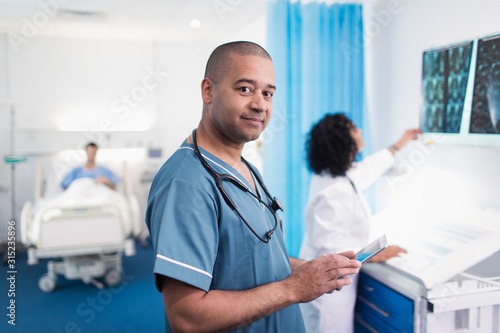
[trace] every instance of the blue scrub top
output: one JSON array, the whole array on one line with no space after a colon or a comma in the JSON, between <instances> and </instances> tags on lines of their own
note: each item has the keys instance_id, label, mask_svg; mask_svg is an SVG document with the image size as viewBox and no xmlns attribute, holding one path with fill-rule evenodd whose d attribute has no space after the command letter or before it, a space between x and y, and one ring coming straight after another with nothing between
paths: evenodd
<instances>
[{"instance_id":1,"label":"blue scrub top","mask_svg":"<svg viewBox=\"0 0 500 333\"><path fill-rule=\"evenodd\" d=\"M292 273L285 246L281 222L267 245L259 240L230 207L226 203L215 185L215 181L203 166L195 154L192 144L184 142L162 167L154 179L149 195L146 216L146 223L151 234L156 257L153 273L164 275L184 282L206 291L213 290L246 290L265 284L285 279ZM225 181L224 188L242 215L256 232L263 238L266 232L274 227L275 221L273 215L256 199L248 193ZM295 304L237 330L241 332L305 332L299 305ZM220 173L232 174L251 189L250 185L235 169L200 147L201 153L214 170ZM266 202L270 202L258 182L254 181L257 187L257 193ZM168 322L166 332L171 332Z\"/></svg>"},{"instance_id":2,"label":"blue scrub top","mask_svg":"<svg viewBox=\"0 0 500 333\"><path fill-rule=\"evenodd\" d=\"M98 177L103 176L109 179L115 187L120 180L120 178L109 169L105 167L101 166L97 166L92 169L88 169L84 167L78 167L69 172L61 182L61 186L65 189L76 179L88 177L89 178L95 179Z\"/></svg>"}]
</instances>

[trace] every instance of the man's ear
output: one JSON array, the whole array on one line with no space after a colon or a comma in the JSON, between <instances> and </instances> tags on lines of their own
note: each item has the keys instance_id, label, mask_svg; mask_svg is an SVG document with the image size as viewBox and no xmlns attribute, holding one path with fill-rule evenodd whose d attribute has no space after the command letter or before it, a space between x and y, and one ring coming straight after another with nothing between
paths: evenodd
<instances>
[{"instance_id":1,"label":"man's ear","mask_svg":"<svg viewBox=\"0 0 500 333\"><path fill-rule=\"evenodd\" d=\"M213 98L214 89L214 85L213 81L207 78L204 78L201 83L201 87L202 99L204 104L209 104L212 102Z\"/></svg>"}]
</instances>

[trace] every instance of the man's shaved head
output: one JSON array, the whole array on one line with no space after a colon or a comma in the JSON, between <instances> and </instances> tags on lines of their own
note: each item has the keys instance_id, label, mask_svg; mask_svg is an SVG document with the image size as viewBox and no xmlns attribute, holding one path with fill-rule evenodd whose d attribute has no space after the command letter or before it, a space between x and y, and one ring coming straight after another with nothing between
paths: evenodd
<instances>
[{"instance_id":1,"label":"man's shaved head","mask_svg":"<svg viewBox=\"0 0 500 333\"><path fill-rule=\"evenodd\" d=\"M230 63L230 58L232 54L243 56L253 55L268 59L272 61L270 56L265 49L256 43L244 41L239 41L235 42L232 42L220 45L211 54L207 63L205 73L205 78L208 78L217 84L223 77Z\"/></svg>"}]
</instances>

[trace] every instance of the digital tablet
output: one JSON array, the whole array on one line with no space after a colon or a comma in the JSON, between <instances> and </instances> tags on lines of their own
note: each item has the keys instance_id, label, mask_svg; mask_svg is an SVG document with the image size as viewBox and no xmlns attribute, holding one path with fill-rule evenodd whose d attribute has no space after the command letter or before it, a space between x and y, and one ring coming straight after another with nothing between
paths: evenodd
<instances>
[{"instance_id":1,"label":"digital tablet","mask_svg":"<svg viewBox=\"0 0 500 333\"><path fill-rule=\"evenodd\" d=\"M372 242L356 253L357 259L359 262L363 263L370 259L382 251L387 248L388 244L387 243L386 235L384 234Z\"/></svg>"}]
</instances>

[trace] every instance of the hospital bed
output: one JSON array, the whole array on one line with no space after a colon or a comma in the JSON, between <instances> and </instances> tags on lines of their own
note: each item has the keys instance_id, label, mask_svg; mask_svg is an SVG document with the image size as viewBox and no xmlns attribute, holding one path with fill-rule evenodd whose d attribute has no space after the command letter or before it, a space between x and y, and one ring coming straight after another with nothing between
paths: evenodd
<instances>
[{"instance_id":1,"label":"hospital bed","mask_svg":"<svg viewBox=\"0 0 500 333\"><path fill-rule=\"evenodd\" d=\"M21 213L21 240L28 249L28 265L38 264L40 259L50 259L47 264L47 272L39 280L39 288L45 292L51 292L57 287L58 275L63 275L69 280L80 279L87 284L91 283L102 289L104 285L95 278L104 277L104 282L110 286L120 284L122 277L122 255L135 255L134 237L140 233L139 204L132 191L127 175L125 161L121 167L122 171L117 173L122 177L116 192L101 184L95 184L91 178L76 179L65 192L55 193L49 190L49 184L59 184L59 179L52 178L55 162L41 161L37 164L37 170L34 203L26 202Z\"/></svg>"}]
</instances>

